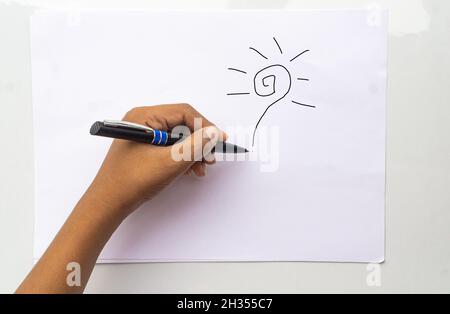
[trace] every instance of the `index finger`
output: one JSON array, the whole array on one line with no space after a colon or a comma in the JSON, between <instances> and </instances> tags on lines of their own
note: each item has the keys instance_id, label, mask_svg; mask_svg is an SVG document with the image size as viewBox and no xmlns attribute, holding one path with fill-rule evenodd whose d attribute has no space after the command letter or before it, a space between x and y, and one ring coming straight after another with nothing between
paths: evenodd
<instances>
[{"instance_id":1,"label":"index finger","mask_svg":"<svg viewBox=\"0 0 450 314\"><path fill-rule=\"evenodd\" d=\"M190 105L188 104L170 104L168 105L163 105L140 107L135 108L129 111L124 118L126 121L145 124L155 129L169 130L182 125L187 126L193 133L196 127L205 128L203 127L216 126L207 119ZM200 126L195 125L196 119L200 119Z\"/></svg>"}]
</instances>

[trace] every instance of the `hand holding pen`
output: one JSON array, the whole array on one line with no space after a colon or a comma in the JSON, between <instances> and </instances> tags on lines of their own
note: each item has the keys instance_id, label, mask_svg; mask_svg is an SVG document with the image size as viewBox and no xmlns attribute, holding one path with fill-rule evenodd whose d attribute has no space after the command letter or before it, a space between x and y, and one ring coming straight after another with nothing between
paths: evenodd
<instances>
[{"instance_id":1,"label":"hand holding pen","mask_svg":"<svg viewBox=\"0 0 450 314\"><path fill-rule=\"evenodd\" d=\"M97 133L104 132L103 134L95 134L120 139L124 139L127 141L114 141L110 151L116 146L122 144L128 148L134 148L145 153L142 157L152 159L147 162L156 165L160 163L168 164L177 174L186 172L193 173L198 176L205 176L206 166L215 164L214 151L215 146L207 147L211 140L217 141L217 144L224 142L228 136L191 106L187 104L175 104L171 105L162 105L147 107L138 107L131 110L124 116L120 125L113 125L107 122L94 123L91 129L91 134L100 124L101 128L97 129ZM164 146L160 140L165 136L155 135L160 132L164 132L169 136L171 130L180 125L185 126L190 130L191 134L184 138L179 138L168 140ZM188 159L179 162L173 159L172 151L182 151L187 150L191 153ZM200 120L202 128L195 131L195 122L196 118ZM152 145L142 145L133 142L147 143ZM117 120L112 123L117 124ZM146 167L143 163L142 167Z\"/></svg>"},{"instance_id":2,"label":"hand holding pen","mask_svg":"<svg viewBox=\"0 0 450 314\"><path fill-rule=\"evenodd\" d=\"M194 172L197 176L204 176L207 165L212 165L215 161L211 146L208 152L207 144L211 141L215 144L221 139L226 140L226 135L189 105L182 104L135 108L128 112L122 120L144 126L150 126L155 130L170 130L179 125L187 126L194 133L171 146L146 145L127 140L114 140L94 180L78 203L50 246L18 289L19 293L78 293L83 291L99 254L112 234L129 214L133 212L142 203L154 196L181 174ZM80 286L68 286L65 279L67 275L66 266L74 260L74 255L82 270L82 280ZM177 161L173 159L171 153L174 148L181 151L189 149L192 159ZM197 118L201 119L204 128L194 131L194 121ZM149 133L140 135L149 136Z\"/></svg>"}]
</instances>

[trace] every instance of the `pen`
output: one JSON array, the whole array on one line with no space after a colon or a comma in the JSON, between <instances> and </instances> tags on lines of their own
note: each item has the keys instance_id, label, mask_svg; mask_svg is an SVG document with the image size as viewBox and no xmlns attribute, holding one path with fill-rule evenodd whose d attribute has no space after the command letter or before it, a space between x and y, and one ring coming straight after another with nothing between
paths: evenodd
<instances>
[{"instance_id":1,"label":"pen","mask_svg":"<svg viewBox=\"0 0 450 314\"><path fill-rule=\"evenodd\" d=\"M120 139L161 146L170 146L183 139L182 134L173 134L169 132L153 129L147 126L124 121L106 120L102 121L98 121L93 124L90 129L90 134L98 136ZM224 153L232 153L236 154L249 152L247 149L236 145L225 142L218 142L211 152Z\"/></svg>"}]
</instances>

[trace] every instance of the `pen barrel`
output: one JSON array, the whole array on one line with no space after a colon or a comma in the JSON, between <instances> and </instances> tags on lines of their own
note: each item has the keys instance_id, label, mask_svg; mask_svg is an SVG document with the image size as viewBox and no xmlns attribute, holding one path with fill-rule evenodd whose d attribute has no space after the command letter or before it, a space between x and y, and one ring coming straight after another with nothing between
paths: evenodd
<instances>
[{"instance_id":1,"label":"pen barrel","mask_svg":"<svg viewBox=\"0 0 450 314\"><path fill-rule=\"evenodd\" d=\"M235 154L246 153L247 151L243 148L236 145L225 142L218 142L214 148L213 147L212 153L231 154Z\"/></svg>"},{"instance_id":2,"label":"pen barrel","mask_svg":"<svg viewBox=\"0 0 450 314\"><path fill-rule=\"evenodd\" d=\"M153 138L154 140L154 135L149 133L135 130L106 126L101 122L97 122L92 125L90 130L90 134L93 135L118 139L128 140L143 143L152 144Z\"/></svg>"},{"instance_id":3,"label":"pen barrel","mask_svg":"<svg viewBox=\"0 0 450 314\"><path fill-rule=\"evenodd\" d=\"M247 152L244 148L225 142L221 142L219 141L212 150L211 153L234 154L245 153ZM169 132L168 137L168 141L166 145L172 145L183 139L183 135L171 134Z\"/></svg>"},{"instance_id":4,"label":"pen barrel","mask_svg":"<svg viewBox=\"0 0 450 314\"><path fill-rule=\"evenodd\" d=\"M179 134L158 130L149 130L143 131L138 129L128 128L106 125L102 122L98 121L91 126L90 133L92 135L132 141L149 144L160 146L170 146L184 139L183 134ZM220 153L244 153L248 152L246 149L226 142L218 142L211 152Z\"/></svg>"}]
</instances>

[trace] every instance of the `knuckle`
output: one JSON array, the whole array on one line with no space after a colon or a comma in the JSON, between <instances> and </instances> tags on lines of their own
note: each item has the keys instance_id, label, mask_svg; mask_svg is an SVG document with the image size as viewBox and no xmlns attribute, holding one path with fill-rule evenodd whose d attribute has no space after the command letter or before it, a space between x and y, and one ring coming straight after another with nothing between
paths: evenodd
<instances>
[{"instance_id":1,"label":"knuckle","mask_svg":"<svg viewBox=\"0 0 450 314\"><path fill-rule=\"evenodd\" d=\"M140 108L137 107L135 107L127 111L124 117L126 119L132 119L136 117L138 109Z\"/></svg>"},{"instance_id":2,"label":"knuckle","mask_svg":"<svg viewBox=\"0 0 450 314\"><path fill-rule=\"evenodd\" d=\"M194 109L193 106L188 103L185 103L181 104L181 105L185 111L191 112L195 110Z\"/></svg>"}]
</instances>

